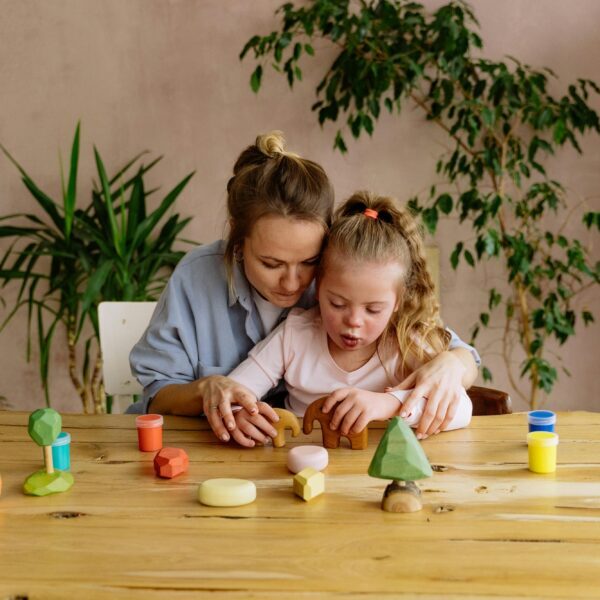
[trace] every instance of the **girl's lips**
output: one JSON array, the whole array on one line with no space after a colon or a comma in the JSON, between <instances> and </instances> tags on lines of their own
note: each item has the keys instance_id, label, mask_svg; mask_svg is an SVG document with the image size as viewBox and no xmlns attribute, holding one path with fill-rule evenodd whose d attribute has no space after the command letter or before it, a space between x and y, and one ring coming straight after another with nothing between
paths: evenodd
<instances>
[{"instance_id":1,"label":"girl's lips","mask_svg":"<svg viewBox=\"0 0 600 600\"><path fill-rule=\"evenodd\" d=\"M355 347L358 343L360 338L354 337L355 336L344 335L340 335L341 339L345 346L350 348Z\"/></svg>"}]
</instances>

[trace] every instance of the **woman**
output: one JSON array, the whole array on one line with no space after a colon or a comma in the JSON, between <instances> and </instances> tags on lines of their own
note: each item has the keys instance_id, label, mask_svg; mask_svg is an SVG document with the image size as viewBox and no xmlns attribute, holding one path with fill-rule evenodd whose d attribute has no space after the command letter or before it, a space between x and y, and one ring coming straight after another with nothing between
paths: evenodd
<instances>
[{"instance_id":1,"label":"woman","mask_svg":"<svg viewBox=\"0 0 600 600\"><path fill-rule=\"evenodd\" d=\"M272 331L293 307L309 308L315 304L313 280L325 233L330 223L333 209L333 189L324 171L318 164L284 150L284 141L280 131L257 137L256 143L243 151L234 165L234 174L227 184L230 234L228 238L193 250L179 263L162 295L146 332L130 353L131 370L144 388L143 399L131 406L128 412L153 412L191 416L205 414L215 434L225 442L232 436L239 442L250 439L263 443L266 435L276 435L270 421L277 421L277 416L269 406L239 392L234 396L235 383L224 377L245 359L250 349ZM413 373L398 387L415 390L404 404L407 410L423 396L429 398L417 432L424 435L437 432L455 413L464 374L472 383L476 376L478 355L453 333L450 348ZM251 411L253 420L243 432L236 429L231 409L232 401Z\"/></svg>"}]
</instances>

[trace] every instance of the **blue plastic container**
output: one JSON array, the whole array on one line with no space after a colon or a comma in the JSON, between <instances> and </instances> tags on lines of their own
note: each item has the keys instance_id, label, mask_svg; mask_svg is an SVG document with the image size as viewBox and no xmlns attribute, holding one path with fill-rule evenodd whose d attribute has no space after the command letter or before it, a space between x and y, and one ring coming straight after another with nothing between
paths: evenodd
<instances>
[{"instance_id":1,"label":"blue plastic container","mask_svg":"<svg viewBox=\"0 0 600 600\"><path fill-rule=\"evenodd\" d=\"M53 465L55 469L65 471L70 471L70 449L71 435L65 431L61 432L52 445L52 451Z\"/></svg>"},{"instance_id":2,"label":"blue plastic container","mask_svg":"<svg viewBox=\"0 0 600 600\"><path fill-rule=\"evenodd\" d=\"M528 418L529 432L538 431L555 432L556 415L554 412L547 410L536 410L528 412Z\"/></svg>"}]
</instances>

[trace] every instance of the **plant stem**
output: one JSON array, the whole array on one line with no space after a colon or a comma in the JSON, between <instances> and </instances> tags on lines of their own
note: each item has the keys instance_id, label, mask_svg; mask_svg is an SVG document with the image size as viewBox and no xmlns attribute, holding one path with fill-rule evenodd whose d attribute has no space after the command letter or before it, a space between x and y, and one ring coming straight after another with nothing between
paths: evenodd
<instances>
[{"instance_id":1,"label":"plant stem","mask_svg":"<svg viewBox=\"0 0 600 600\"><path fill-rule=\"evenodd\" d=\"M76 320L73 314L68 314L67 323L68 364L69 374L74 386L81 399L85 415L86 414L90 414L89 400L87 391L85 387L81 382L77 375L76 339Z\"/></svg>"}]
</instances>

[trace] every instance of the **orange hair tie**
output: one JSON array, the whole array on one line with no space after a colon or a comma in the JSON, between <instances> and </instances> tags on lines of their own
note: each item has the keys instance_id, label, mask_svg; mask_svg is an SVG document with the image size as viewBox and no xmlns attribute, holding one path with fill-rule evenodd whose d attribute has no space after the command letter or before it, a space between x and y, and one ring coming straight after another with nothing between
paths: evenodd
<instances>
[{"instance_id":1,"label":"orange hair tie","mask_svg":"<svg viewBox=\"0 0 600 600\"><path fill-rule=\"evenodd\" d=\"M370 208L366 208L363 213L365 216L375 219L379 218L378 217L378 211Z\"/></svg>"}]
</instances>

